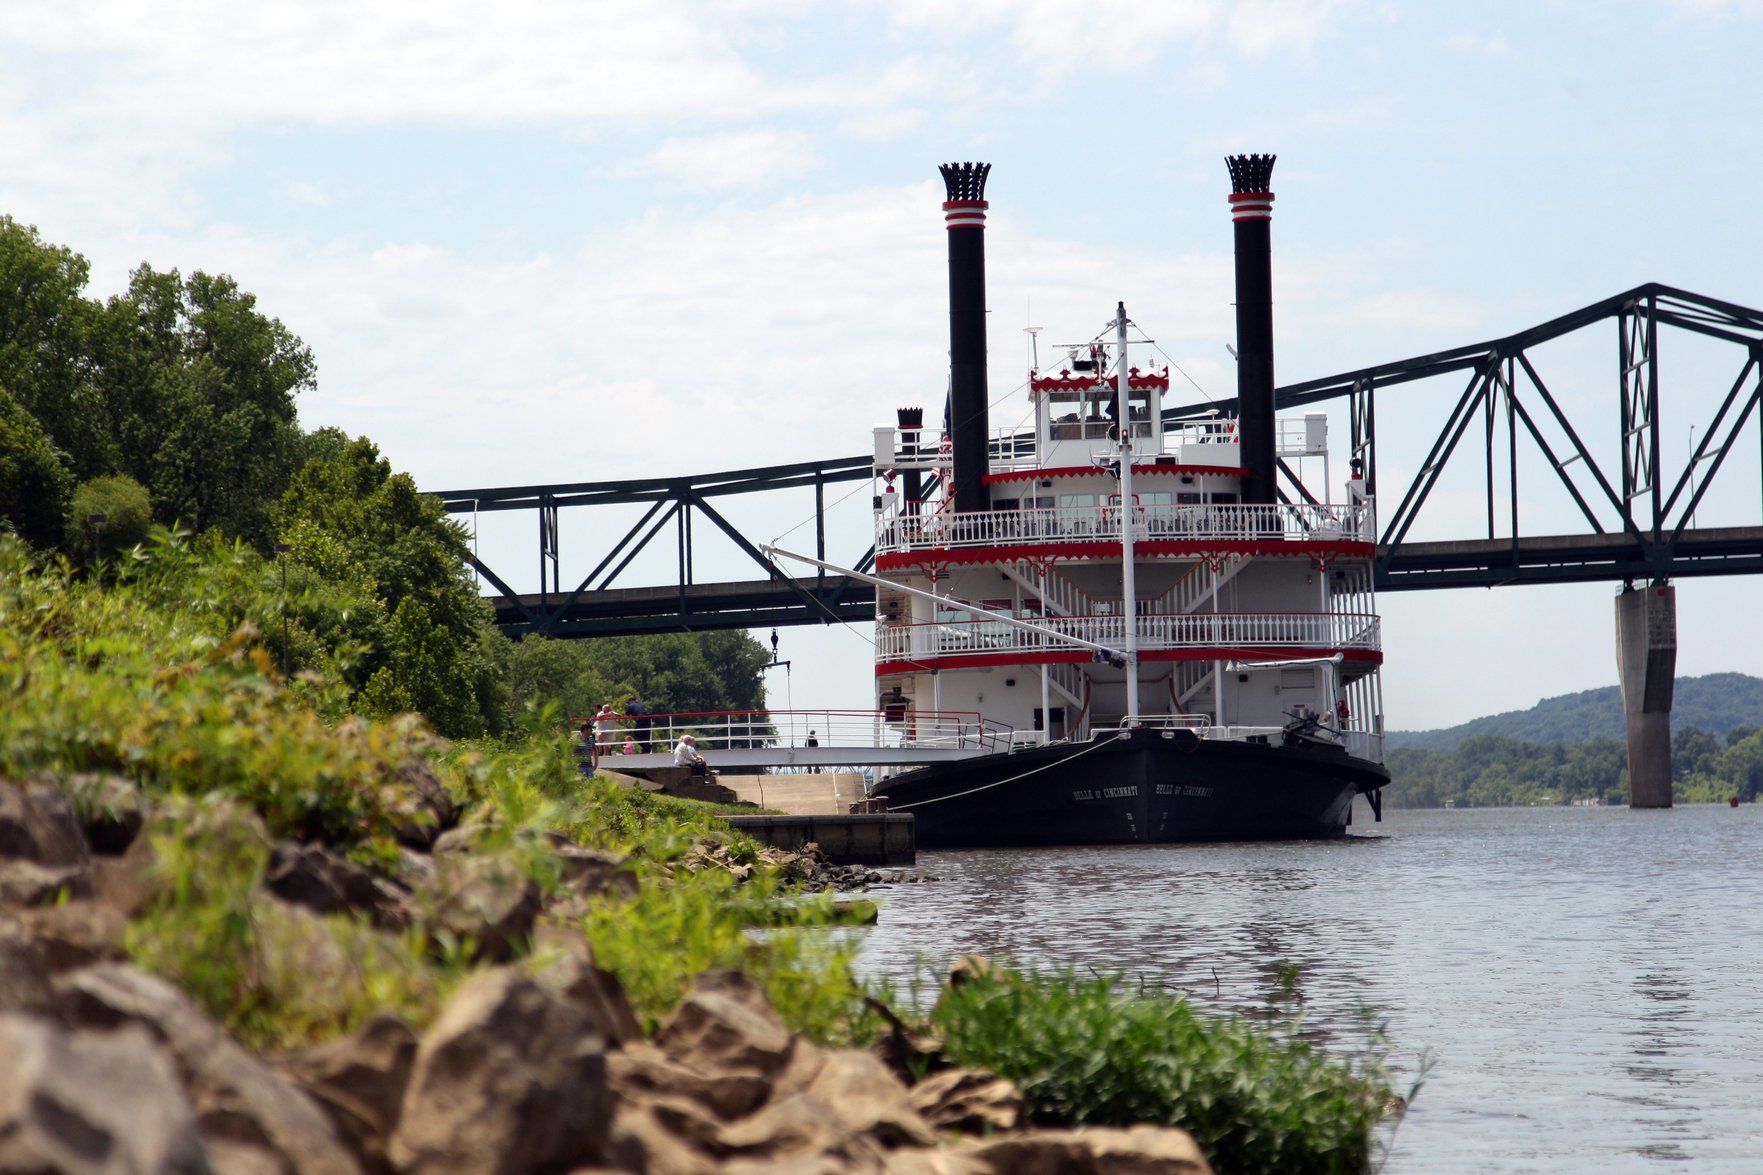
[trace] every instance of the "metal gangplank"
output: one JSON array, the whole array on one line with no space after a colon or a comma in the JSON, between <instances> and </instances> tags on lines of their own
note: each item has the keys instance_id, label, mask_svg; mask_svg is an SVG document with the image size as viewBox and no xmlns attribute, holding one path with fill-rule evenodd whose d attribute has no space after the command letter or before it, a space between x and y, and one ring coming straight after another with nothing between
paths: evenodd
<instances>
[{"instance_id":1,"label":"metal gangplank","mask_svg":"<svg viewBox=\"0 0 1763 1175\"><path fill-rule=\"evenodd\" d=\"M614 735L596 734L595 747L601 765L616 770L640 770L674 766L675 747L682 735L693 734L699 751L716 771L745 771L758 768L813 769L915 766L1001 753L1026 742L1039 743L1039 732L1019 732L970 712L898 710L753 710L649 714L646 736L641 724L645 719L619 715ZM586 717L571 718L571 728L579 742Z\"/></svg>"}]
</instances>

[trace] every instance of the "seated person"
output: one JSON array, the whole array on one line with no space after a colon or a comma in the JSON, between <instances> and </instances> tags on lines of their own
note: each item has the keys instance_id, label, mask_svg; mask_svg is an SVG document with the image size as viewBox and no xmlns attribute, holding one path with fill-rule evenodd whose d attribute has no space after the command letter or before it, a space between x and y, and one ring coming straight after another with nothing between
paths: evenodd
<instances>
[{"instance_id":1,"label":"seated person","mask_svg":"<svg viewBox=\"0 0 1763 1175\"><path fill-rule=\"evenodd\" d=\"M684 734L680 739L674 750L675 766L689 768L692 777L708 777L713 773L709 772L707 761L696 749L696 739L694 735Z\"/></svg>"}]
</instances>

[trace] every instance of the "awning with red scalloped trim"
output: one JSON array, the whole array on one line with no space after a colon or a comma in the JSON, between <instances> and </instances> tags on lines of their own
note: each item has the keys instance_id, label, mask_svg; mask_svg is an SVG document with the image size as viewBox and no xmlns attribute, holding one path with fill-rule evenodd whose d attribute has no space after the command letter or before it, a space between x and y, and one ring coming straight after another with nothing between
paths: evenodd
<instances>
[{"instance_id":1,"label":"awning with red scalloped trim","mask_svg":"<svg viewBox=\"0 0 1763 1175\"><path fill-rule=\"evenodd\" d=\"M1134 477L1147 475L1217 476L1247 478L1250 473L1241 467L1177 464L1143 464L1135 463L1132 468ZM983 480L986 485L1022 481L1097 475L1103 471L1091 466L1015 470L986 474Z\"/></svg>"}]
</instances>

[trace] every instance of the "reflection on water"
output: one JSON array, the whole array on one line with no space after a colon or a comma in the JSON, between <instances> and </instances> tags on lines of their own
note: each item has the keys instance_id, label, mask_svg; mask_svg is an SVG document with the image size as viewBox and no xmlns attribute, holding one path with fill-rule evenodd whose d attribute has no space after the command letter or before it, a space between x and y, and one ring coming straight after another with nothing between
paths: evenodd
<instances>
[{"instance_id":1,"label":"reflection on water","mask_svg":"<svg viewBox=\"0 0 1763 1175\"><path fill-rule=\"evenodd\" d=\"M1398 1070L1412 1071L1423 1050L1435 1060L1426 1085L1398 1136L1389 1171L1618 1169L1690 1162L1702 1169L1763 1169L1763 806L1642 812L1603 808L1390 813L1376 833L1328 843L922 853L920 867L944 880L887 891L880 923L865 942L861 964L872 974L907 982L923 964L939 969L956 955L973 950L1033 966L1106 969L1178 989L1208 1008L1262 1015L1278 988L1280 963L1295 963L1306 1032L1335 1050L1361 1048L1375 1024L1385 1025Z\"/></svg>"}]
</instances>

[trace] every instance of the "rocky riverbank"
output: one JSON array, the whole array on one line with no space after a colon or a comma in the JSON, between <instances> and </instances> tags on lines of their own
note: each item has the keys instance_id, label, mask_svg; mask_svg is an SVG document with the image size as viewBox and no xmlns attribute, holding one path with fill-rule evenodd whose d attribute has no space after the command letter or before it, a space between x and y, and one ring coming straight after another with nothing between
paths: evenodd
<instances>
[{"instance_id":1,"label":"rocky riverbank","mask_svg":"<svg viewBox=\"0 0 1763 1175\"><path fill-rule=\"evenodd\" d=\"M0 787L0 1170L419 1172L629 1171L1198 1172L1209 1170L1193 1138L1171 1127L1053 1130L1030 1128L1020 1091L1000 1076L948 1063L935 1037L871 1001L887 1028L869 1048L825 1047L787 1029L757 981L734 969L703 972L667 1016L647 1026L618 978L599 965L578 923L587 907L639 888L632 861L552 832L511 845L509 827L461 811L433 774L416 764L407 770L394 805L397 849L366 863L321 842L272 838L256 813L225 799L146 798L130 780L114 775L45 776ZM391 996L348 1031L297 1048L254 1047L203 1010L218 999L249 1024L250 992L270 992L288 1016L287 984L357 980L413 942L441 955L456 981L426 1024L401 1017ZM195 899L179 887L214 878L178 868L187 848L208 859L242 853L253 890L227 909L252 922L249 958L214 960L231 989L187 991L145 967L177 947L165 939L215 931L175 920ZM758 867L813 885L846 887L870 880L829 870L810 853L759 857L705 841L655 867L659 876L720 869L736 884Z\"/></svg>"}]
</instances>

